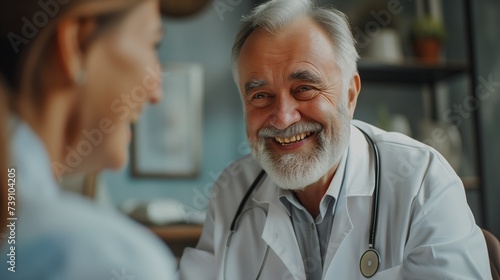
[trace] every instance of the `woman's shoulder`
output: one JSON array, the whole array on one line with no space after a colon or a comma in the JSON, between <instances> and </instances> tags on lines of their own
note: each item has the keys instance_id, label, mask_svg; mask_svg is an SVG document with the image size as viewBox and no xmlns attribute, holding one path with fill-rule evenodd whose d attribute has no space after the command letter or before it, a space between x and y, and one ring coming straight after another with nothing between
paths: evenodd
<instances>
[{"instance_id":1,"label":"woman's shoulder","mask_svg":"<svg viewBox=\"0 0 500 280\"><path fill-rule=\"evenodd\" d=\"M19 226L16 233L17 237L16 246L20 264L16 275L31 274L33 270L41 272L62 273L64 279L121 279L134 279L134 277L142 279L173 279L175 270L174 259L165 245L150 232L117 212L102 208L87 200L72 194L62 194L57 201L33 202L25 205L18 218ZM41 262L46 265L34 265ZM20 277L15 279L32 279Z\"/></svg>"}]
</instances>

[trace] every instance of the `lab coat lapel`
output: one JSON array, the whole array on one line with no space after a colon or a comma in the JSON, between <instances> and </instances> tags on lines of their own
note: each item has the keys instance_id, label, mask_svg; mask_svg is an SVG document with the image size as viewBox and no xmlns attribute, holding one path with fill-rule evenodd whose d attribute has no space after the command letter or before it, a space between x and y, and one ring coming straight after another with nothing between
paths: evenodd
<instances>
[{"instance_id":1,"label":"lab coat lapel","mask_svg":"<svg viewBox=\"0 0 500 280\"><path fill-rule=\"evenodd\" d=\"M269 205L269 211L262 237L270 247L279 257L285 265L295 280L305 280L305 271L302 258L290 219L284 208L277 202Z\"/></svg>"},{"instance_id":2,"label":"lab coat lapel","mask_svg":"<svg viewBox=\"0 0 500 280\"><path fill-rule=\"evenodd\" d=\"M325 261L323 276L324 279L329 279L328 277L335 275L335 271L331 269L333 260L343 256L337 256L338 251L355 226L352 221L352 214L357 215L357 213L350 213L355 205L354 202L356 197L365 196L371 197L374 189L374 161L370 146L360 131L351 125L351 136L347 161L345 170L344 185L338 200L338 204L335 215ZM361 211L366 211L366 215L370 214L370 204L364 204L368 207L358 210ZM357 240L356 242L363 242L363 240Z\"/></svg>"},{"instance_id":3,"label":"lab coat lapel","mask_svg":"<svg viewBox=\"0 0 500 280\"><path fill-rule=\"evenodd\" d=\"M353 229L353 225L350 218L347 207L346 200L342 199L337 207L329 242L325 259L325 263L323 271L323 277L329 272L330 265L337 254L339 248L352 230Z\"/></svg>"},{"instance_id":4,"label":"lab coat lapel","mask_svg":"<svg viewBox=\"0 0 500 280\"><path fill-rule=\"evenodd\" d=\"M347 197L364 196L372 196L375 185L375 161L372 148L358 128L351 126L351 136L349 148L349 154L346 169L346 180L345 184L347 195ZM364 130L368 133L371 133L366 129Z\"/></svg>"},{"instance_id":5,"label":"lab coat lapel","mask_svg":"<svg viewBox=\"0 0 500 280\"><path fill-rule=\"evenodd\" d=\"M255 195L253 199L256 203L269 204L268 212L263 231L262 238L282 261L289 271L290 275L296 280L305 280L305 271L301 255L290 218L284 207L279 200L278 195L278 187L268 178L266 178L259 190ZM268 267L273 270L272 265Z\"/></svg>"}]
</instances>

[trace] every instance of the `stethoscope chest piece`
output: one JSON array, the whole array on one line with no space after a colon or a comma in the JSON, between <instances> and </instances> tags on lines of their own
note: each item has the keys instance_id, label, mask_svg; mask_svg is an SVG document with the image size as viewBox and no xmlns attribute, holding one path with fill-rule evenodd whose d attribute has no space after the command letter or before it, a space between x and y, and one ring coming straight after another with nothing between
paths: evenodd
<instances>
[{"instance_id":1,"label":"stethoscope chest piece","mask_svg":"<svg viewBox=\"0 0 500 280\"><path fill-rule=\"evenodd\" d=\"M373 276L377 271L379 267L380 261L379 255L377 251L373 249L368 249L362 256L360 260L360 270L363 276L367 278L369 278Z\"/></svg>"}]
</instances>

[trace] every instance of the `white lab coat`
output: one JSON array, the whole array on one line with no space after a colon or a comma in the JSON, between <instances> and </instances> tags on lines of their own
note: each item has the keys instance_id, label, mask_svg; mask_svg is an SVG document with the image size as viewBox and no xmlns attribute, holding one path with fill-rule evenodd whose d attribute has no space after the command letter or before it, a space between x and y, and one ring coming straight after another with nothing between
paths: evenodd
<instances>
[{"instance_id":1,"label":"white lab coat","mask_svg":"<svg viewBox=\"0 0 500 280\"><path fill-rule=\"evenodd\" d=\"M375 247L380 254L381 262L378 273L370 279L491 279L487 250L484 238L474 219L466 201L464 188L459 178L441 155L433 149L398 133L388 133L367 124L354 122L369 134L379 149L381 162L381 183L378 224ZM262 168L248 155L233 164L223 172L214 186L213 193L201 238L196 248L186 248L180 263L180 277L187 280L210 279L223 279L224 265L224 254L228 254L226 279L235 280L255 279L265 254L266 244L270 248L260 279L306 279L303 262L288 213L278 198L278 187L267 177L248 201L246 207L258 206L267 211L267 216L258 209L251 210L244 215L238 230L233 236L229 249L225 248L230 225L241 199ZM344 189L337 206L323 271L323 279L366 279L360 274L359 264L360 258L367 248L370 228L372 195L374 188L374 160L371 147L358 129L352 126L345 173Z\"/></svg>"}]
</instances>

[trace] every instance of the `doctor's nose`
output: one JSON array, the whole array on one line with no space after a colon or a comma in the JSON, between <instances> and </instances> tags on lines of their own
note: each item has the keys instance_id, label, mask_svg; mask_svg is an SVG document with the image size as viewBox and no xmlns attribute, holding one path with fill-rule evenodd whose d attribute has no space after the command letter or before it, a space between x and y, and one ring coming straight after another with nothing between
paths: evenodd
<instances>
[{"instance_id":1,"label":"doctor's nose","mask_svg":"<svg viewBox=\"0 0 500 280\"><path fill-rule=\"evenodd\" d=\"M270 124L276 128L282 130L299 121L300 121L301 116L298 110L297 110L299 105L297 100L290 96L285 97L281 97L277 98L273 105L272 112L270 119Z\"/></svg>"}]
</instances>

